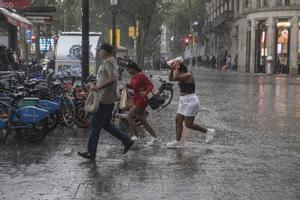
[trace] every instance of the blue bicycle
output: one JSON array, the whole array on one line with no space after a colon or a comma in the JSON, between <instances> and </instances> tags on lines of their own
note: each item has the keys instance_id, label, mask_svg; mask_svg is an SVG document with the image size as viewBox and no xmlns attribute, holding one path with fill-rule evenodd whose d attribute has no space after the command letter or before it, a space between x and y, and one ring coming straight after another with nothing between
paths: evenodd
<instances>
[{"instance_id":1,"label":"blue bicycle","mask_svg":"<svg viewBox=\"0 0 300 200\"><path fill-rule=\"evenodd\" d=\"M4 139L6 139L11 130L15 130L18 135L23 139L29 142L37 142L43 140L46 135L48 127L47 124L47 120L49 116L49 112L47 110L33 106L25 106L21 108L18 107L17 103L24 97L23 93L18 93L16 94L11 94L10 99L4 98L0 99L0 129L6 129L7 133Z\"/></svg>"}]
</instances>

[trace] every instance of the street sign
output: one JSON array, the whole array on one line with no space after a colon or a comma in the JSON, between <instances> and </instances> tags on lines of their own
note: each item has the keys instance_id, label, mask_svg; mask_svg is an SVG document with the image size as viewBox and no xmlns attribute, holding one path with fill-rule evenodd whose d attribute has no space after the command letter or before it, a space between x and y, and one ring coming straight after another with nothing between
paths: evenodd
<instances>
[{"instance_id":1,"label":"street sign","mask_svg":"<svg viewBox=\"0 0 300 200\"><path fill-rule=\"evenodd\" d=\"M33 23L36 24L52 24L53 22L53 17L51 16L39 15L35 15L29 16L31 15L28 15L25 17Z\"/></svg>"},{"instance_id":2,"label":"street sign","mask_svg":"<svg viewBox=\"0 0 300 200\"><path fill-rule=\"evenodd\" d=\"M22 9L27 8L31 6L31 1L29 0L0 0L0 7L5 8L13 8Z\"/></svg>"},{"instance_id":3,"label":"street sign","mask_svg":"<svg viewBox=\"0 0 300 200\"><path fill-rule=\"evenodd\" d=\"M32 30L26 30L26 39L28 44L31 44L32 42Z\"/></svg>"}]
</instances>

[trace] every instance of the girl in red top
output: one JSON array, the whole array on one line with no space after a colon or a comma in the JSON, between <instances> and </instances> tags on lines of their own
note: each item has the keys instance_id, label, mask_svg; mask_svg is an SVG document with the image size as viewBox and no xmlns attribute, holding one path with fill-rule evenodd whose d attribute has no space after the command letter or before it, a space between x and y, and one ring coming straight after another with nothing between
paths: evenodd
<instances>
[{"instance_id":1,"label":"girl in red top","mask_svg":"<svg viewBox=\"0 0 300 200\"><path fill-rule=\"evenodd\" d=\"M147 77L138 66L135 62L129 60L125 67L128 72L132 77L131 81L130 82L127 86L128 88L133 89L134 93L134 105L130 108L127 119L128 117L129 126L133 135L132 139L137 141L138 137L137 128L134 121L136 119L140 119L141 123L145 128L151 135L151 141L146 144L149 145L153 145L158 143L159 141L155 132L151 125L147 122L146 113L146 111L148 96L150 94L154 87L150 80Z\"/></svg>"}]
</instances>

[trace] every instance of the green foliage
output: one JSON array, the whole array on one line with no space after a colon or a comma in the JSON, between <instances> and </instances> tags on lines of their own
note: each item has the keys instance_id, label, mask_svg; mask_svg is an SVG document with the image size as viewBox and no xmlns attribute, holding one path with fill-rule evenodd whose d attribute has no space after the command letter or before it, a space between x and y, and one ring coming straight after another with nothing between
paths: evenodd
<instances>
[{"instance_id":1,"label":"green foliage","mask_svg":"<svg viewBox=\"0 0 300 200\"><path fill-rule=\"evenodd\" d=\"M138 48L137 46L137 60L139 63L143 63L144 57L154 52L157 48L159 41L160 30L162 23L166 23L170 31L174 36L178 43L175 48L180 48L179 41L181 41L183 35L189 33L190 26L189 21L189 11L188 0L178 3L172 3L172 1L154 0L119 0L117 8L117 28L121 29L121 45L131 48L133 47L133 39L128 37L128 26L135 26L138 21L139 25L139 36L137 39ZM53 27L56 32L67 31L80 31L82 26L81 22L82 12L82 0L32 0L33 6L55 6L57 11L54 15L54 22ZM89 0L90 8L89 12L90 18L90 31L99 32L103 32L105 41L108 41L109 31L112 25L111 5L109 0ZM204 0L191 0L192 8L192 20L199 22L200 25L203 24L204 6Z\"/></svg>"},{"instance_id":2,"label":"green foliage","mask_svg":"<svg viewBox=\"0 0 300 200\"><path fill-rule=\"evenodd\" d=\"M205 7L205 0L191 0L191 12L190 12L189 8L188 1L182 1L184 2L174 4L168 12L167 16L165 19L166 22L168 27L171 32L176 33L181 37L188 34L190 31L190 20L189 15L191 14L192 22L198 22L198 26L194 26L193 29L196 31L200 32L201 28L201 24L202 26L204 21Z\"/></svg>"},{"instance_id":3,"label":"green foliage","mask_svg":"<svg viewBox=\"0 0 300 200\"><path fill-rule=\"evenodd\" d=\"M191 2L191 10L190 12L188 0L179 3L175 3L170 6L170 9L168 9L164 19L170 32L170 33L174 38L173 42L171 44L171 48L173 49L173 53L176 55L180 55L182 51L183 51L185 47L183 44L183 40L190 32L190 14L192 23L194 22L198 22L198 26L192 26L193 30L199 33L200 37L201 35L201 28L204 23L205 5L205 0L190 0Z\"/></svg>"}]
</instances>

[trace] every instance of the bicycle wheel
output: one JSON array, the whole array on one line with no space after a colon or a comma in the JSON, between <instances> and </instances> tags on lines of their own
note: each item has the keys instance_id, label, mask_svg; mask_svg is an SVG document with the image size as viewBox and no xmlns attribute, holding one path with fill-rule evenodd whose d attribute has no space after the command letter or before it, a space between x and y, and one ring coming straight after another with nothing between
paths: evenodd
<instances>
[{"instance_id":1,"label":"bicycle wheel","mask_svg":"<svg viewBox=\"0 0 300 200\"><path fill-rule=\"evenodd\" d=\"M163 89L160 93L160 94L165 101L165 102L162 106L161 104L161 108L163 108L167 106L171 103L173 96L173 90L171 89Z\"/></svg>"},{"instance_id":2,"label":"bicycle wheel","mask_svg":"<svg viewBox=\"0 0 300 200\"><path fill-rule=\"evenodd\" d=\"M71 127L75 124L76 118L76 109L73 101L71 97L67 96L68 97L63 98L61 104L62 108L61 109L62 119L63 117L64 122L67 126Z\"/></svg>"},{"instance_id":3,"label":"bicycle wheel","mask_svg":"<svg viewBox=\"0 0 300 200\"><path fill-rule=\"evenodd\" d=\"M52 113L54 114L50 114L47 120L48 130L47 128L47 133L52 132L57 127L59 119L59 115L56 113Z\"/></svg>"},{"instance_id":4,"label":"bicycle wheel","mask_svg":"<svg viewBox=\"0 0 300 200\"><path fill-rule=\"evenodd\" d=\"M90 124L90 119L88 114L84 109L84 105L85 104L81 103L77 105L76 119L75 123L80 127L82 128L86 128L90 127L91 123Z\"/></svg>"},{"instance_id":5,"label":"bicycle wheel","mask_svg":"<svg viewBox=\"0 0 300 200\"><path fill-rule=\"evenodd\" d=\"M32 128L28 128L16 129L17 134L24 140L28 142L38 142L44 139L46 135L48 127L47 124L47 118L46 118L35 124L32 124Z\"/></svg>"},{"instance_id":6,"label":"bicycle wheel","mask_svg":"<svg viewBox=\"0 0 300 200\"><path fill-rule=\"evenodd\" d=\"M56 85L52 86L49 90L49 94L51 98L54 98L62 94L62 89L60 85Z\"/></svg>"}]
</instances>

